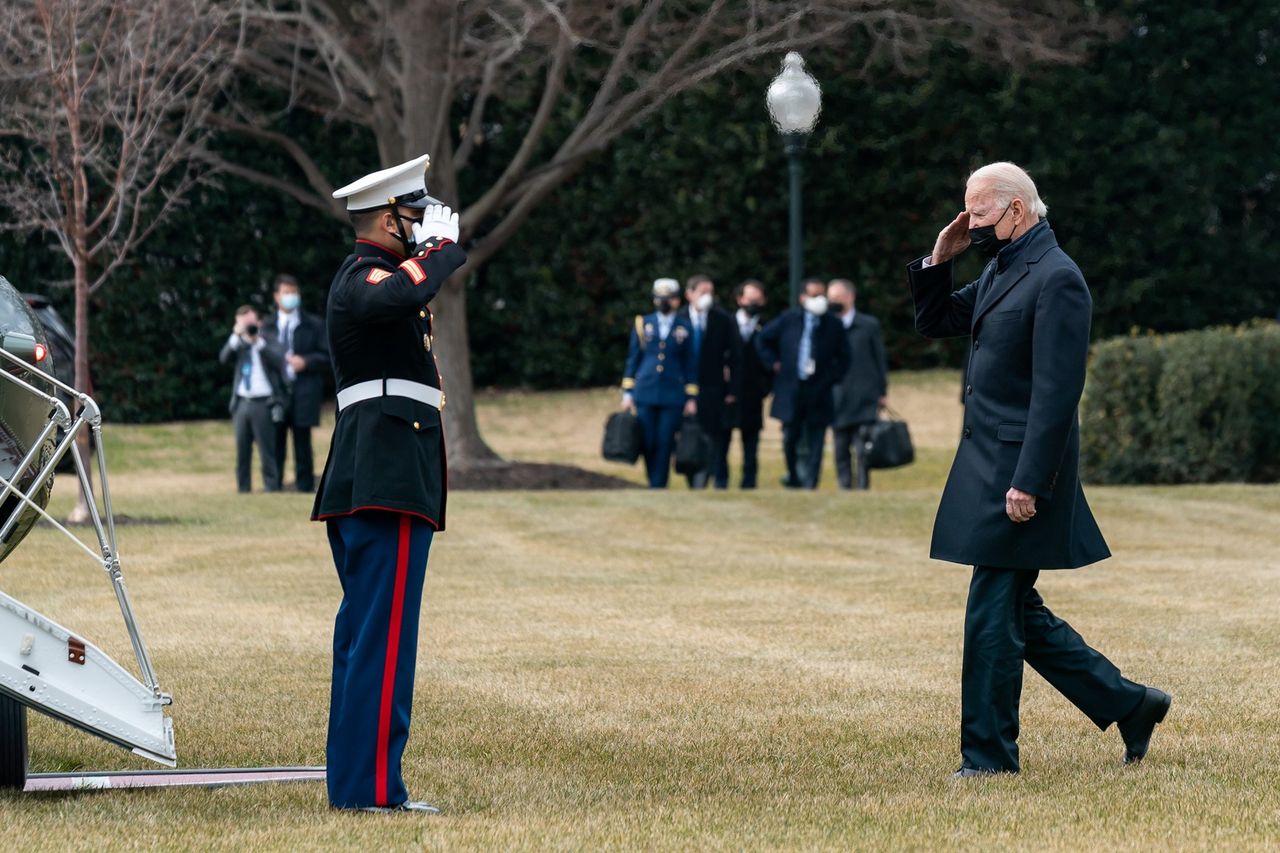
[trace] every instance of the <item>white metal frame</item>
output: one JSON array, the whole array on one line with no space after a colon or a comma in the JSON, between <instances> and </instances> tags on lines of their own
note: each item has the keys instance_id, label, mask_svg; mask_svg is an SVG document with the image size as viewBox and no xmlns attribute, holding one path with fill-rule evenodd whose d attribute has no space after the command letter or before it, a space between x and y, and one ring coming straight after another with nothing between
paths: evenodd
<instances>
[{"instance_id":1,"label":"white metal frame","mask_svg":"<svg viewBox=\"0 0 1280 853\"><path fill-rule=\"evenodd\" d=\"M109 576L143 680L135 678L101 650L14 599L0 592L0 690L29 706L132 750L139 755L172 767L177 763L171 721L162 711L173 699L159 687L147 648L139 630L121 569L102 434L101 412L94 400L25 360L0 347L0 379L50 405L50 419L15 470L12 480L0 476L0 505L14 495L20 503L0 528L0 542L12 533L25 506L35 511L89 556ZM51 481L58 463L70 452L79 485L85 495L98 547L97 551L51 515L34 498ZM75 442L87 427L91 455L96 457L101 493L102 510ZM77 409L74 416L62 401L6 368L11 365L34 374L54 388L71 395ZM60 428L65 433L25 491L16 485L39 461L42 449Z\"/></svg>"}]
</instances>

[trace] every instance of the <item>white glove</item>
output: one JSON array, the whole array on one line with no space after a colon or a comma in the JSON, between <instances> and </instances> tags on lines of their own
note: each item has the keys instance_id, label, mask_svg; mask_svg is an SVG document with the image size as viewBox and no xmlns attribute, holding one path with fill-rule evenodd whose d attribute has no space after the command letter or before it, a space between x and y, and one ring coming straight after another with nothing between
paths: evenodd
<instances>
[{"instance_id":1,"label":"white glove","mask_svg":"<svg viewBox=\"0 0 1280 853\"><path fill-rule=\"evenodd\" d=\"M459 221L458 214L452 211L447 205L433 204L425 208L422 221L413 225L412 230L415 241L419 246L432 238L442 238L457 242L459 235Z\"/></svg>"}]
</instances>

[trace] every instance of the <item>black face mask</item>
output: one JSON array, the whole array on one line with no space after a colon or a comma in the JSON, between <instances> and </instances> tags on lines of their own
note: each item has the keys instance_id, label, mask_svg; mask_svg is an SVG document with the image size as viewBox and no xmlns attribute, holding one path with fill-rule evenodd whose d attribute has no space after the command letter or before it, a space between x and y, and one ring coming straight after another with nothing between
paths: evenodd
<instances>
[{"instance_id":1,"label":"black face mask","mask_svg":"<svg viewBox=\"0 0 1280 853\"><path fill-rule=\"evenodd\" d=\"M396 220L397 230L398 234L394 235L402 243L405 248L405 254L410 257L413 254L417 244L412 235L412 224L420 223L422 220L400 215L397 211L393 211L393 215ZM405 221L411 223L409 232L407 234L404 225Z\"/></svg>"},{"instance_id":2,"label":"black face mask","mask_svg":"<svg viewBox=\"0 0 1280 853\"><path fill-rule=\"evenodd\" d=\"M969 229L970 245L978 250L983 257L990 258L994 257L999 251L1012 242L1011 238L998 238L995 232L996 226L1000 223L1011 208L1011 203L1002 214L995 224L973 228Z\"/></svg>"},{"instance_id":3,"label":"black face mask","mask_svg":"<svg viewBox=\"0 0 1280 853\"><path fill-rule=\"evenodd\" d=\"M663 298L653 300L660 314L671 314L675 309L675 303L673 299Z\"/></svg>"},{"instance_id":4,"label":"black face mask","mask_svg":"<svg viewBox=\"0 0 1280 853\"><path fill-rule=\"evenodd\" d=\"M741 306L745 313L749 316L754 317L759 315L762 311L764 306L756 303L748 303Z\"/></svg>"}]
</instances>

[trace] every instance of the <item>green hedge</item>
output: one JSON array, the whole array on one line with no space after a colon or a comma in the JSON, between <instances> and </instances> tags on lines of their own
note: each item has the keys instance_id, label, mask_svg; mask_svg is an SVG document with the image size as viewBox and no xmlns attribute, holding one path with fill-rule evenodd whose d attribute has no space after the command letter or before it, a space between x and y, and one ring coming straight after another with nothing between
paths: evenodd
<instances>
[{"instance_id":1,"label":"green hedge","mask_svg":"<svg viewBox=\"0 0 1280 853\"><path fill-rule=\"evenodd\" d=\"M1132 335L1095 344L1082 409L1081 469L1090 482L1120 484L1237 481L1270 482L1280 480L1280 324L1259 323L1233 328L1217 328L1171 335Z\"/></svg>"}]
</instances>

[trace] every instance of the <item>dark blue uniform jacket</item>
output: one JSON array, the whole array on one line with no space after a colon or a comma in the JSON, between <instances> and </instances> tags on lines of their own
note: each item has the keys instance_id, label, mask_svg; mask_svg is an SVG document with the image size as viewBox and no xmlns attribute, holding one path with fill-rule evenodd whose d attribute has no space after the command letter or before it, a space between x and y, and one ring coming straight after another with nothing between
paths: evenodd
<instances>
[{"instance_id":1,"label":"dark blue uniform jacket","mask_svg":"<svg viewBox=\"0 0 1280 853\"><path fill-rule=\"evenodd\" d=\"M698 396L697 371L692 338L692 329L687 318L677 315L665 341L659 337L658 313L637 316L630 336L629 349L622 385L623 390L631 393L637 405L681 406Z\"/></svg>"},{"instance_id":2,"label":"dark blue uniform jacket","mask_svg":"<svg viewBox=\"0 0 1280 853\"><path fill-rule=\"evenodd\" d=\"M336 274L328 296L326 325L337 390L368 380L399 378L440 388L439 374L432 349L432 319L428 304L451 274L466 261L465 251L451 241L431 240L410 260L373 243L359 240ZM439 409L407 397L385 396L353 404L338 413L330 452L315 500L312 519L321 520L369 509L394 511L419 516L441 531L445 528L446 482L444 437Z\"/></svg>"}]
</instances>

